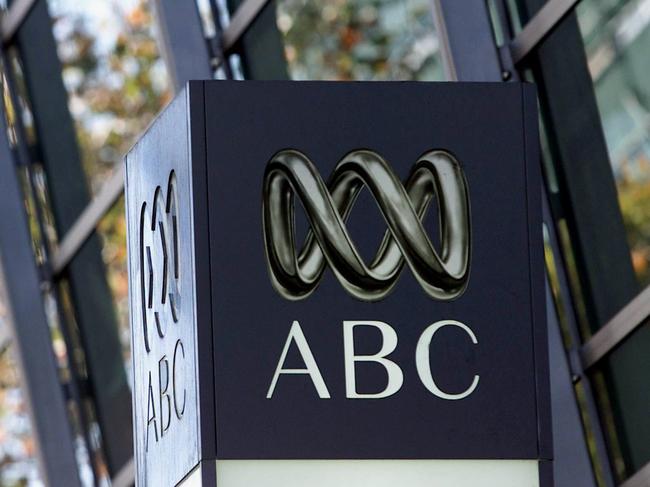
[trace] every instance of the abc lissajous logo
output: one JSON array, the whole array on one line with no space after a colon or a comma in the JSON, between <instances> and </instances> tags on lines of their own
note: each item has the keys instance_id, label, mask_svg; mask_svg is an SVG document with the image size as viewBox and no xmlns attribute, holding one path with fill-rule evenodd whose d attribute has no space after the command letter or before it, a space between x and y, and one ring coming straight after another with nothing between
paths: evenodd
<instances>
[{"instance_id":1,"label":"abc lissajous logo","mask_svg":"<svg viewBox=\"0 0 650 487\"><path fill-rule=\"evenodd\" d=\"M285 150L274 155L267 165L263 182L263 232L269 275L274 289L287 300L303 300L315 293L326 267L330 267L343 289L359 300L371 302L386 298L397 283L402 270L406 264L430 299L446 301L455 299L462 295L468 285L471 250L470 202L467 182L459 161L446 150L429 151L417 160L404 184L380 155L370 150L357 150L349 153L338 163L326 185L315 166L306 155L296 150ZM398 338L395 328L381 321L344 320L343 325L346 396L350 399L382 399L398 393L404 381L402 369L389 356L397 348ZM294 320L270 382L266 397L273 400L278 382L285 375L308 375L319 398L330 399L331 395L299 322ZM388 228L375 257L369 265L361 258L346 228L346 221L358 195L365 185L375 199ZM461 400L471 395L480 384L479 374L468 378L467 388L461 392L447 392L438 387L429 365L431 343L437 331L444 327L457 327L475 345L479 344L476 335L468 325L454 320L442 320L427 326L419 338L414 354L420 382L432 395L445 400ZM373 362L384 367L388 380L384 390L371 393L358 393L356 381L357 362ZM360 355L355 352L354 340L356 327L373 327L382 335L381 348L371 355ZM441 236L440 251L435 249L422 223L433 197L438 201ZM294 222L295 198L303 205L311 228L301 248L296 245ZM296 347L304 363L304 369L285 368L285 360L291 347Z\"/></svg>"},{"instance_id":2,"label":"abc lissajous logo","mask_svg":"<svg viewBox=\"0 0 650 487\"><path fill-rule=\"evenodd\" d=\"M138 241L140 318L142 329L135 332L142 334L144 348L147 355L158 352L154 366L147 371L146 416L143 420L146 433L144 438L145 452L153 444L158 442L167 434L173 422L182 420L190 402L186 385L183 381L185 368L192 365L186 359L185 346L178 333L183 302L181 285L180 238L179 231L177 185L176 176L173 170L169 175L166 188L156 187L151 204L146 201L141 204Z\"/></svg>"}]
</instances>

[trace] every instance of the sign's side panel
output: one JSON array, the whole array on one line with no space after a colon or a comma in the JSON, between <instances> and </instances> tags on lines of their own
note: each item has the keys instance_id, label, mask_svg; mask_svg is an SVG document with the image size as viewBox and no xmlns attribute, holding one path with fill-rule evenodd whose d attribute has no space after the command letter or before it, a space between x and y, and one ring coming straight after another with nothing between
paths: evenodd
<instances>
[{"instance_id":1,"label":"sign's side panel","mask_svg":"<svg viewBox=\"0 0 650 487\"><path fill-rule=\"evenodd\" d=\"M533 326L522 90L518 84L352 83L207 83L205 89L212 291L218 459L402 459L539 458L536 372ZM437 266L419 257L430 244L439 258L456 263L456 270L433 271L440 285L431 284L427 271ZM429 206L420 226L408 213ZM380 245L387 229L399 245ZM470 218L465 218L465 189L468 193ZM316 242L306 238L309 228L317 232ZM469 254L469 274L460 269ZM363 275L363 264L377 271Z\"/></svg>"},{"instance_id":2,"label":"sign's side panel","mask_svg":"<svg viewBox=\"0 0 650 487\"><path fill-rule=\"evenodd\" d=\"M533 84L522 84L522 105L523 109L527 199L529 222L529 239L531 278L531 302L534 331L537 390L537 402L539 437L539 451L540 459L551 460L553 456L550 396L548 342L545 289L542 205L541 158L539 142L539 128L536 90Z\"/></svg>"},{"instance_id":3,"label":"sign's side panel","mask_svg":"<svg viewBox=\"0 0 650 487\"><path fill-rule=\"evenodd\" d=\"M177 97L155 122L127 156L127 210L133 369L134 385L134 420L136 463L138 486L176 485L199 461L195 328L196 324L191 185L187 96L182 95Z\"/></svg>"},{"instance_id":4,"label":"sign's side panel","mask_svg":"<svg viewBox=\"0 0 650 487\"><path fill-rule=\"evenodd\" d=\"M204 81L190 81L186 91L188 99L188 135L190 155L191 186L190 191L193 208L192 215L193 243L193 261L191 267L194 271L195 292L196 355L196 363L198 387L198 413L201 460L215 458L216 453L214 376L211 295L209 254L210 236L207 199L208 189L206 151Z\"/></svg>"}]
</instances>

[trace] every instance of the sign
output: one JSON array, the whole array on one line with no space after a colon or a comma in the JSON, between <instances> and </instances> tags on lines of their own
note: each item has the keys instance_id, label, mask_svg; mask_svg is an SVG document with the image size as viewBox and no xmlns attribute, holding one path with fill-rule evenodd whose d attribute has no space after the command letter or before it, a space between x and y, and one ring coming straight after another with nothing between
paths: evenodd
<instances>
[{"instance_id":1,"label":"sign","mask_svg":"<svg viewBox=\"0 0 650 487\"><path fill-rule=\"evenodd\" d=\"M267 485L356 485L360 474L375 486L413 475L412 487L428 485L414 479L438 479L441 485L475 485L476 475L485 475L485 485L549 485L551 457L536 99L533 86L513 83L360 83L192 81L127 155L127 205L133 341L136 456L139 485L215 485L233 487L263 482Z\"/></svg>"}]
</instances>

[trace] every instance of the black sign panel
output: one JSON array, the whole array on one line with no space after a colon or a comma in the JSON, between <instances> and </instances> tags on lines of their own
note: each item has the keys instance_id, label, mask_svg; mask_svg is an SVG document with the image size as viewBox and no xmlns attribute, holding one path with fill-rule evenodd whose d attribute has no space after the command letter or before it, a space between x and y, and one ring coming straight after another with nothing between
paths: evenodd
<instances>
[{"instance_id":1,"label":"black sign panel","mask_svg":"<svg viewBox=\"0 0 650 487\"><path fill-rule=\"evenodd\" d=\"M550 457L539 173L534 88L523 84L193 82L126 158L135 378L136 428L139 478L152 486L155 467L183 444L191 453L168 478L179 481L190 463L205 459L542 459ZM139 231L143 205L158 212Z\"/></svg>"}]
</instances>

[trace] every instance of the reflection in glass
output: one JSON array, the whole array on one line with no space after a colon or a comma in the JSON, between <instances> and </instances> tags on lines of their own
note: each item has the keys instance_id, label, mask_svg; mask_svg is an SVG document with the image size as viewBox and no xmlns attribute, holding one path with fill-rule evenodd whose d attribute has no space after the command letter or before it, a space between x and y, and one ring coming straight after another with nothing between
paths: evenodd
<instances>
[{"instance_id":1,"label":"reflection in glass","mask_svg":"<svg viewBox=\"0 0 650 487\"><path fill-rule=\"evenodd\" d=\"M292 79L333 80L443 80L442 66L439 57L439 43L434 31L430 0L279 0L277 7L277 25L284 38L286 59Z\"/></svg>"},{"instance_id":2,"label":"reflection in glass","mask_svg":"<svg viewBox=\"0 0 650 487\"><path fill-rule=\"evenodd\" d=\"M650 82L650 0L584 0L578 9L578 16L587 54L613 170L618 188L620 204L631 250L634 268L642 285L650 285Z\"/></svg>"}]
</instances>

